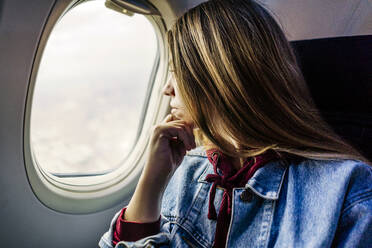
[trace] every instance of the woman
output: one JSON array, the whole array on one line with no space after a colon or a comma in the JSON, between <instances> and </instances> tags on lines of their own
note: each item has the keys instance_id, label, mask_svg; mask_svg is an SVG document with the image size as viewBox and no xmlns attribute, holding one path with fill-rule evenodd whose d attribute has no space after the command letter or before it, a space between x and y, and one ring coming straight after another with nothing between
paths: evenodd
<instances>
[{"instance_id":1,"label":"woman","mask_svg":"<svg viewBox=\"0 0 372 248\"><path fill-rule=\"evenodd\" d=\"M114 217L110 230L101 238L100 247L200 247L370 247L372 240L372 171L362 156L333 132L321 118L312 100L291 48L282 31L271 15L261 6L252 0L211 0L192 9L179 18L168 34L173 76L166 84L163 92L171 98L172 113L161 123L155 127L151 138L149 156L134 194L128 206ZM196 148L194 133L198 136L203 146Z\"/></svg>"}]
</instances>

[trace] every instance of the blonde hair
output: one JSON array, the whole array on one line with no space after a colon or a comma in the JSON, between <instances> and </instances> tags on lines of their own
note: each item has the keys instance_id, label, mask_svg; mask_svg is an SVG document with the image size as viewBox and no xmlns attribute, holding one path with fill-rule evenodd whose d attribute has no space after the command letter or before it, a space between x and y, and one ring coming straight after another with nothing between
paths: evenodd
<instances>
[{"instance_id":1,"label":"blonde hair","mask_svg":"<svg viewBox=\"0 0 372 248\"><path fill-rule=\"evenodd\" d=\"M168 42L172 59L170 64L173 68L175 78L186 107L195 123L200 129L203 137L225 153L235 157L248 157L260 154L269 149L276 151L314 159L343 159L347 158L365 160L356 150L334 133L321 117L313 102L305 81L296 61L294 54L280 27L266 9L253 0L210 0L195 7L180 17L168 32Z\"/></svg>"}]
</instances>

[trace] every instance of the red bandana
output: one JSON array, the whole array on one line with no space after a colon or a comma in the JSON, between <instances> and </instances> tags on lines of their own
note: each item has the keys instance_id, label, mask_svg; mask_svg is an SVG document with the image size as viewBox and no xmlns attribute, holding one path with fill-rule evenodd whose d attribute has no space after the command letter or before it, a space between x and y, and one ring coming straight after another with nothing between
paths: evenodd
<instances>
[{"instance_id":1,"label":"red bandana","mask_svg":"<svg viewBox=\"0 0 372 248\"><path fill-rule=\"evenodd\" d=\"M244 162L243 167L236 172L232 164L232 158L215 149L206 150L209 161L213 164L215 174L211 174L207 175L206 180L213 183L211 190L210 189L208 219L218 220L217 221L215 236L213 247L216 248L225 247L229 225L231 217L232 197L232 189L238 187L244 187L249 179L250 179L257 170L271 160L276 158L275 154L271 152L267 152L258 156L249 158ZM217 186L223 187L224 191L218 215L218 218L214 205L214 200Z\"/></svg>"}]
</instances>

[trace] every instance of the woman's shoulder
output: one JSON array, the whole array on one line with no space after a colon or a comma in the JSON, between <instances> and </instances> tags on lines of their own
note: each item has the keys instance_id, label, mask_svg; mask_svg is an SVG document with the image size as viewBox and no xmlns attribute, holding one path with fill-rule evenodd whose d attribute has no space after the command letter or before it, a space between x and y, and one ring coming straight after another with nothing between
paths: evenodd
<instances>
[{"instance_id":1,"label":"woman's shoulder","mask_svg":"<svg viewBox=\"0 0 372 248\"><path fill-rule=\"evenodd\" d=\"M350 180L357 179L365 181L372 180L372 166L363 161L350 159L326 160L309 159L305 159L297 163L289 164L289 170L300 175L305 174L310 177L311 175L322 178L324 177L329 179L334 178L344 178Z\"/></svg>"},{"instance_id":2,"label":"woman's shoulder","mask_svg":"<svg viewBox=\"0 0 372 248\"><path fill-rule=\"evenodd\" d=\"M289 165L288 170L288 183L298 188L302 188L319 195L322 191L327 197L329 199L342 197L344 204L343 208L346 209L358 203L371 202L372 198L372 166L362 161L349 159L337 160L322 160L306 159L299 163Z\"/></svg>"}]
</instances>

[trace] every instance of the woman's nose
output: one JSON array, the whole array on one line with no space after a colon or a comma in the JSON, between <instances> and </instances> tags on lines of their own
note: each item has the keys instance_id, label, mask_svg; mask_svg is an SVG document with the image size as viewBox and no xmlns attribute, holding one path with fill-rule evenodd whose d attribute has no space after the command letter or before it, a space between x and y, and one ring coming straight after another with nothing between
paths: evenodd
<instances>
[{"instance_id":1,"label":"woman's nose","mask_svg":"<svg viewBox=\"0 0 372 248\"><path fill-rule=\"evenodd\" d=\"M174 88L172 84L172 78L168 79L168 80L163 89L163 94L167 95L168 96L173 96L175 95Z\"/></svg>"}]
</instances>

